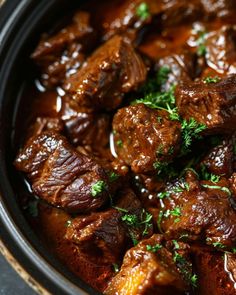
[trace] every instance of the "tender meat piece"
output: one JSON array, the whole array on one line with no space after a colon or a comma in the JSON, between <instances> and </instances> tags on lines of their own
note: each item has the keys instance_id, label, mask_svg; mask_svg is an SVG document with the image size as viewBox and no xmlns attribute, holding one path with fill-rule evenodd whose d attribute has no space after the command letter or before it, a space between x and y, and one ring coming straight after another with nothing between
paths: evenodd
<instances>
[{"instance_id":1,"label":"tender meat piece","mask_svg":"<svg viewBox=\"0 0 236 295\"><path fill-rule=\"evenodd\" d=\"M187 234L187 240L190 241L199 240L220 249L230 249L236 245L236 210L232 207L231 202L232 194L229 189L229 183L225 180L215 183L208 181L204 181L200 182L196 179L196 175L192 172L188 172L186 178L178 181L171 185L167 188L165 194L157 194L161 199L159 216L158 218L159 230L164 232L168 238L177 239L183 235Z\"/></svg>"},{"instance_id":2,"label":"tender meat piece","mask_svg":"<svg viewBox=\"0 0 236 295\"><path fill-rule=\"evenodd\" d=\"M194 118L198 122L206 125L207 127L205 132L210 134L219 133L228 133L235 131L236 121L236 75L232 75L222 79L216 83L207 83L203 81L189 82L184 82L178 85L175 92L177 106L181 116L186 119Z\"/></svg>"},{"instance_id":3,"label":"tender meat piece","mask_svg":"<svg viewBox=\"0 0 236 295\"><path fill-rule=\"evenodd\" d=\"M141 52L156 62L165 57L170 56L174 54L179 54L186 46L188 40L192 34L192 25L185 25L187 24L181 26L166 28L157 34L156 32L150 32L142 41L138 48L140 52Z\"/></svg>"},{"instance_id":4,"label":"tender meat piece","mask_svg":"<svg viewBox=\"0 0 236 295\"><path fill-rule=\"evenodd\" d=\"M196 55L192 53L189 51L184 51L179 54L178 53L167 56L164 57L160 59L156 65L157 70L163 67L168 68L169 70L168 78L163 88L165 88L162 90L167 90L169 89L171 85L180 83L178 82L181 81L189 81L194 80L194 79L197 75L197 60Z\"/></svg>"},{"instance_id":5,"label":"tender meat piece","mask_svg":"<svg viewBox=\"0 0 236 295\"><path fill-rule=\"evenodd\" d=\"M198 251L195 255L195 267L197 274L198 279L197 286L197 294L202 295L207 295L211 294L218 295L235 295L235 289L234 284L232 280L232 274L234 277L234 283L236 279L235 268L236 270L236 260L235 255L225 253L222 258L222 253L213 253L205 251Z\"/></svg>"},{"instance_id":6,"label":"tender meat piece","mask_svg":"<svg viewBox=\"0 0 236 295\"><path fill-rule=\"evenodd\" d=\"M234 196L235 196L235 203L236 201L236 172L234 173L233 173L229 180L230 181L231 191L232 191ZM236 207L235 205L235 209L236 211Z\"/></svg>"},{"instance_id":7,"label":"tender meat piece","mask_svg":"<svg viewBox=\"0 0 236 295\"><path fill-rule=\"evenodd\" d=\"M126 164L130 165L132 170L136 173L155 172L155 167L154 163L165 162L170 162L175 156L179 150L181 137L180 124L176 121L171 121L167 112L154 110L149 108L142 104L137 104L137 105L126 107L119 110L114 117L113 122L114 138L116 146L116 151L118 155ZM156 168L158 171L158 164Z\"/></svg>"},{"instance_id":8,"label":"tender meat piece","mask_svg":"<svg viewBox=\"0 0 236 295\"><path fill-rule=\"evenodd\" d=\"M96 210L103 205L108 198L110 188L107 175L102 167L89 157L76 151L73 147L70 146L64 137L52 132L45 132L31 138L17 156L15 161L15 165L17 169L25 173L29 179L32 185L33 192L41 198L51 204L62 208L70 212L88 212Z\"/></svg>"},{"instance_id":9,"label":"tender meat piece","mask_svg":"<svg viewBox=\"0 0 236 295\"><path fill-rule=\"evenodd\" d=\"M96 261L100 265L104 264L108 264L117 263L121 258L126 248L127 241L127 237L125 228L121 220L122 213L114 209L110 209L104 212L94 213L88 216L78 217L74 219L70 225L67 230L66 238L74 243L79 247L80 251L87 255L91 261Z\"/></svg>"},{"instance_id":10,"label":"tender meat piece","mask_svg":"<svg viewBox=\"0 0 236 295\"><path fill-rule=\"evenodd\" d=\"M142 221L141 219L143 212L142 206L139 200L135 195L131 189L125 189L118 193L118 201L114 209L109 209L106 211L92 214L88 216L83 216L75 218L67 230L66 238L78 246L80 251L84 253L91 261L95 261L99 264L107 264L118 263L124 254L127 246L131 245L132 240L139 240L152 234L152 224L148 227L144 236L143 233L147 225L144 223L135 227L123 220L125 215L136 217Z\"/></svg>"},{"instance_id":11,"label":"tender meat piece","mask_svg":"<svg viewBox=\"0 0 236 295\"><path fill-rule=\"evenodd\" d=\"M86 65L74 75L71 79L67 79L65 86L66 91L71 94L79 106L94 109L104 109L111 110L117 108L120 104L125 93L132 91L137 90L141 84L145 81L147 72L146 67L141 58L133 49L132 45L126 43L124 39L119 36L115 36L97 49L87 61Z\"/></svg>"},{"instance_id":12,"label":"tender meat piece","mask_svg":"<svg viewBox=\"0 0 236 295\"><path fill-rule=\"evenodd\" d=\"M223 26L219 29L211 32L207 35L205 43L206 49L206 61L207 65L218 73L223 75L234 74L236 73L236 28L232 26Z\"/></svg>"},{"instance_id":13,"label":"tender meat piece","mask_svg":"<svg viewBox=\"0 0 236 295\"><path fill-rule=\"evenodd\" d=\"M43 36L37 47L32 55L33 58L42 70L42 76L41 76L43 83L46 87L52 87L59 84L64 80L65 76L69 76L74 73L81 66L85 59L84 52L92 47L95 40L95 33L90 24L90 16L87 12L79 11L74 15L71 23L55 34L51 36Z\"/></svg>"},{"instance_id":14,"label":"tender meat piece","mask_svg":"<svg viewBox=\"0 0 236 295\"><path fill-rule=\"evenodd\" d=\"M97 147L104 147L108 145L109 141L110 131L111 127L110 116L106 114L95 113L88 109L81 107L73 100L65 96L62 101L61 117L63 122L64 122L66 131L70 140L76 145L80 144L85 145L92 145L96 148Z\"/></svg>"},{"instance_id":15,"label":"tender meat piece","mask_svg":"<svg viewBox=\"0 0 236 295\"><path fill-rule=\"evenodd\" d=\"M34 227L34 229L39 238L45 241L45 245L47 245L53 250L53 254L63 263L74 273L81 278L95 289L100 291L104 290L110 280L114 275L114 271L111 265L100 265L100 268L95 261L91 261L90 257L87 256L80 252L77 246L73 243L65 238L65 235L68 227L71 223L71 216L63 210L53 207L49 205L44 202L39 202L38 210L37 223Z\"/></svg>"},{"instance_id":16,"label":"tender meat piece","mask_svg":"<svg viewBox=\"0 0 236 295\"><path fill-rule=\"evenodd\" d=\"M215 17L223 19L225 21L235 23L236 9L234 0L201 0L202 3L207 17L210 18L211 18Z\"/></svg>"},{"instance_id":17,"label":"tender meat piece","mask_svg":"<svg viewBox=\"0 0 236 295\"><path fill-rule=\"evenodd\" d=\"M184 23L193 22L202 18L203 16L203 7L200 1L198 0L189 1L183 0L162 0L162 12L163 10L162 19L163 25L166 27L171 26L175 26Z\"/></svg>"},{"instance_id":18,"label":"tender meat piece","mask_svg":"<svg viewBox=\"0 0 236 295\"><path fill-rule=\"evenodd\" d=\"M201 163L209 172L216 175L220 175L228 177L230 177L233 173L236 160L236 155L234 154L234 150L235 138L229 138L231 139L226 139L221 143L223 144L218 145L210 150L210 151L204 158Z\"/></svg>"},{"instance_id":19,"label":"tender meat piece","mask_svg":"<svg viewBox=\"0 0 236 295\"><path fill-rule=\"evenodd\" d=\"M120 271L111 281L104 293L107 295L111 295L116 294L123 295L127 294L131 295L152 294L163 294L167 295L174 294L183 294L183 292L190 289L187 282L183 278L177 265L175 264L173 254L162 245L163 239L161 235L154 235L149 239L143 240L136 246L128 251L125 256Z\"/></svg>"},{"instance_id":20,"label":"tender meat piece","mask_svg":"<svg viewBox=\"0 0 236 295\"><path fill-rule=\"evenodd\" d=\"M113 36L119 34L124 35L127 39L131 41L135 41L138 37L139 33L143 27L151 23L154 16L158 14L161 10L160 3L152 0L148 0L144 2L141 0L125 0L127 1L120 0L106 1L98 2L96 0L89 2L88 8L92 15L96 27L99 30L103 40L107 40ZM145 3L142 10L140 11L144 11L143 17L139 16L140 4Z\"/></svg>"},{"instance_id":21,"label":"tender meat piece","mask_svg":"<svg viewBox=\"0 0 236 295\"><path fill-rule=\"evenodd\" d=\"M34 135L38 135L45 131L54 131L58 133L62 132L63 130L63 124L60 118L46 117L37 117L32 127L30 127L28 135L29 135L28 138Z\"/></svg>"},{"instance_id":22,"label":"tender meat piece","mask_svg":"<svg viewBox=\"0 0 236 295\"><path fill-rule=\"evenodd\" d=\"M140 201L131 189L124 189L119 192L117 197L117 201L115 205L115 208L123 213L121 218L126 229L126 233L132 241L134 245L135 244L142 239L146 238L151 236L153 232L153 228L152 215L147 212L142 206Z\"/></svg>"}]
</instances>

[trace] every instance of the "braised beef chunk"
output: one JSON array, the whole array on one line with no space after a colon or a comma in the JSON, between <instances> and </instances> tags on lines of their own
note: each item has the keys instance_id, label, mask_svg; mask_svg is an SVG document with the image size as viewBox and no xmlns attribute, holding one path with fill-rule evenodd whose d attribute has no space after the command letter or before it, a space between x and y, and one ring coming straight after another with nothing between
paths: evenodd
<instances>
[{"instance_id":1,"label":"braised beef chunk","mask_svg":"<svg viewBox=\"0 0 236 295\"><path fill-rule=\"evenodd\" d=\"M119 272L111 281L104 293L108 295L118 294L121 295L127 294L131 295L152 294L163 294L167 295L174 294L182 294L190 289L189 282L186 282L177 264L175 257L180 257L176 250L175 254L171 253L162 243L164 242L162 235L154 235L150 238L142 241L136 246L127 251L126 255L124 257L123 263ZM188 263L182 255L182 261L184 260ZM190 268L190 275L191 273L191 266Z\"/></svg>"},{"instance_id":2,"label":"braised beef chunk","mask_svg":"<svg viewBox=\"0 0 236 295\"><path fill-rule=\"evenodd\" d=\"M140 201L132 190L127 188L122 190L118 193L117 200L114 206L117 210L123 213L121 219L126 230L126 233L132 241L134 245L138 243L142 238L146 238L151 236L153 232L153 228L152 215L143 208Z\"/></svg>"},{"instance_id":3,"label":"braised beef chunk","mask_svg":"<svg viewBox=\"0 0 236 295\"><path fill-rule=\"evenodd\" d=\"M201 0L202 3L207 17L209 18L213 18L215 17L223 19L227 21L227 22L231 22L234 23L235 21L236 12L235 1L233 0Z\"/></svg>"},{"instance_id":4,"label":"braised beef chunk","mask_svg":"<svg viewBox=\"0 0 236 295\"><path fill-rule=\"evenodd\" d=\"M152 225L149 220L145 219L148 216L142 207L141 203L131 189L124 189L118 193L118 200L113 207L115 209L108 209L107 211L96 213L86 216L81 216L74 219L68 228L66 236L68 240L69 240L76 244L81 252L88 256L90 260L99 261L100 264L107 264L118 263L121 259L128 245L152 234ZM144 211L146 215L144 217Z\"/></svg>"},{"instance_id":5,"label":"braised beef chunk","mask_svg":"<svg viewBox=\"0 0 236 295\"><path fill-rule=\"evenodd\" d=\"M197 76L196 55L188 51L184 51L179 54L178 53L161 58L156 65L157 70L164 67L169 70L168 78L166 82L163 86L163 90L168 90L172 84L176 85L181 81L191 81Z\"/></svg>"},{"instance_id":6,"label":"braised beef chunk","mask_svg":"<svg viewBox=\"0 0 236 295\"><path fill-rule=\"evenodd\" d=\"M168 187L166 191L158 194L161 200L161 206L158 219L159 230L165 232L166 236L172 239L177 239L186 234L186 239L190 241L198 240L218 249L230 249L236 245L236 211L232 206L230 200L232 193L229 188L229 183L225 180L217 182L205 181L200 182L196 179L196 175L192 172L188 172L186 178L178 181Z\"/></svg>"},{"instance_id":7,"label":"braised beef chunk","mask_svg":"<svg viewBox=\"0 0 236 295\"><path fill-rule=\"evenodd\" d=\"M234 147L236 140L233 136L232 138L228 139L226 139L220 144L216 146L212 149L209 152L204 158L201 163L202 167L202 169L205 169L210 173L223 176L230 177L233 173L236 160L235 158L236 156L234 153Z\"/></svg>"},{"instance_id":8,"label":"braised beef chunk","mask_svg":"<svg viewBox=\"0 0 236 295\"><path fill-rule=\"evenodd\" d=\"M22 182L22 172L31 187L19 187L19 201L41 239L46 239L47 244L68 268L97 291L107 295L235 295L236 281L236 64L236 0L89 0L69 5L69 12L43 35L31 58L39 68L35 80L20 108L15 127L26 112L29 116L20 129L13 132L18 135L12 140L16 144L25 137L25 144L20 150L14 163ZM30 216L31 206L35 214Z\"/></svg>"},{"instance_id":9,"label":"braised beef chunk","mask_svg":"<svg viewBox=\"0 0 236 295\"><path fill-rule=\"evenodd\" d=\"M61 207L70 212L88 212L96 210L103 205L108 198L109 190L108 177L102 167L100 166L89 157L78 152L68 144L65 138L53 132L45 132L32 138L28 141L23 149L18 155L15 161L15 165L17 169L27 174L32 186L33 192L41 198L53 205Z\"/></svg>"},{"instance_id":10,"label":"braised beef chunk","mask_svg":"<svg viewBox=\"0 0 236 295\"><path fill-rule=\"evenodd\" d=\"M93 109L102 109L111 110L117 108L120 104L125 93L136 90L146 80L146 67L141 58L134 50L132 46L126 42L121 36L115 36L97 49L87 61L86 65L74 75L66 81L65 87L66 91L72 95L74 100L81 106Z\"/></svg>"},{"instance_id":11,"label":"braised beef chunk","mask_svg":"<svg viewBox=\"0 0 236 295\"><path fill-rule=\"evenodd\" d=\"M121 220L122 213L114 209L110 209L104 212L94 213L88 216L83 216L75 218L72 222L68 227L67 231L66 238L74 243L79 247L80 251L87 255L91 261L95 260L101 264L108 264L117 263L121 259L121 255L124 254L126 244L127 240L126 232Z\"/></svg>"},{"instance_id":12,"label":"braised beef chunk","mask_svg":"<svg viewBox=\"0 0 236 295\"><path fill-rule=\"evenodd\" d=\"M71 23L54 35L50 36L43 36L37 47L32 55L32 57L41 69L42 73L41 77L44 85L47 87L52 87L56 85L61 84L65 77L65 76L69 76L80 68L85 59L84 53L93 45L95 38L95 33L90 24L90 16L87 12L78 11L74 16Z\"/></svg>"},{"instance_id":13,"label":"braised beef chunk","mask_svg":"<svg viewBox=\"0 0 236 295\"><path fill-rule=\"evenodd\" d=\"M72 99L67 97L63 97L62 103L61 116L63 123L64 121L66 131L69 138L74 144L91 145L95 147L103 147L107 146L109 142L110 128L110 116L107 114L103 114L95 113L89 109L81 107Z\"/></svg>"},{"instance_id":14,"label":"braised beef chunk","mask_svg":"<svg viewBox=\"0 0 236 295\"><path fill-rule=\"evenodd\" d=\"M113 123L114 137L118 157L122 159L126 164L130 165L132 170L136 173L141 173L154 171L159 169L158 163L166 162L170 162L179 150L181 137L180 128L180 124L176 121L171 121L167 112L154 110L149 108L142 104L138 104L132 106L126 107L119 110L114 117Z\"/></svg>"},{"instance_id":15,"label":"braised beef chunk","mask_svg":"<svg viewBox=\"0 0 236 295\"><path fill-rule=\"evenodd\" d=\"M232 75L209 84L207 80L192 82L183 82L176 87L175 93L178 110L181 116L186 119L194 118L198 122L206 125L206 132L210 134L219 133L229 133L235 130L236 122L236 75Z\"/></svg>"},{"instance_id":16,"label":"braised beef chunk","mask_svg":"<svg viewBox=\"0 0 236 295\"><path fill-rule=\"evenodd\" d=\"M208 66L220 74L226 75L236 73L236 30L235 26L224 26L219 29L208 33L206 39L205 43L206 49L206 61Z\"/></svg>"},{"instance_id":17,"label":"braised beef chunk","mask_svg":"<svg viewBox=\"0 0 236 295\"><path fill-rule=\"evenodd\" d=\"M161 2L163 15L162 13L162 20L165 27L178 25L184 23L193 22L198 19L198 20L202 18L203 14L203 7L199 0L188 1L184 0L173 0L165 1L167 0L162 0Z\"/></svg>"},{"instance_id":18,"label":"braised beef chunk","mask_svg":"<svg viewBox=\"0 0 236 295\"><path fill-rule=\"evenodd\" d=\"M222 253L214 253L206 251L197 251L194 256L195 256L195 267L198 279L197 286L197 294L202 295L207 295L211 294L218 295L235 295L235 290L233 279L235 282L236 276L235 270L236 264L236 258L234 254L225 253L222 258Z\"/></svg>"},{"instance_id":19,"label":"braised beef chunk","mask_svg":"<svg viewBox=\"0 0 236 295\"><path fill-rule=\"evenodd\" d=\"M93 13L96 6L96 12L94 15L94 21L99 30L103 40L107 40L113 36L117 34L121 34L132 41L136 41L134 40L137 39L139 31L146 25L151 23L153 17L161 11L160 5L157 1L149 0L145 1L139 0L113 0L112 3L108 1L99 2L99 3L95 0L90 7L91 13Z\"/></svg>"},{"instance_id":20,"label":"braised beef chunk","mask_svg":"<svg viewBox=\"0 0 236 295\"><path fill-rule=\"evenodd\" d=\"M46 131L52 131L57 132L59 133L63 131L63 124L60 118L46 117L37 117L36 120L29 130L29 137L33 136L34 135L38 135L43 132Z\"/></svg>"}]
</instances>

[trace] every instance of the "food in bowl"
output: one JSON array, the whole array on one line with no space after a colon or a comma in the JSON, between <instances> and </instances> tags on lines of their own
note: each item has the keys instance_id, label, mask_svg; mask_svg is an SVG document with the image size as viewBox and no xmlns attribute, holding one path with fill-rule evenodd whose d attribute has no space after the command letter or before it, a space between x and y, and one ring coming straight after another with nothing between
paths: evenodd
<instances>
[{"instance_id":1,"label":"food in bowl","mask_svg":"<svg viewBox=\"0 0 236 295\"><path fill-rule=\"evenodd\" d=\"M103 1L90 1L82 6L64 21L41 36L40 42L31 56L39 71L35 84L36 89L27 95L32 97L30 124L22 135L23 139L14 163L17 170L23 173L32 196L21 201L36 232L47 244L52 252L77 275L96 289L106 294L235 294L236 210L235 136L236 116L236 8L233 1L153 1Z\"/></svg>"}]
</instances>

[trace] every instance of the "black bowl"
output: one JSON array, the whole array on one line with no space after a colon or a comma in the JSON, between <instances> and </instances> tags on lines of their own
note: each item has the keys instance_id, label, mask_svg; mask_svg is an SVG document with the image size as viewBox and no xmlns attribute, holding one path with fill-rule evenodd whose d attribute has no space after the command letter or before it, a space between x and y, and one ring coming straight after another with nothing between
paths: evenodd
<instances>
[{"instance_id":1,"label":"black bowl","mask_svg":"<svg viewBox=\"0 0 236 295\"><path fill-rule=\"evenodd\" d=\"M99 294L88 285L74 275L54 257L49 252L30 227L21 210L18 201L18 197L22 192L17 183L17 176L12 165L15 153L15 130L16 118L22 110L20 110L22 90L25 86L32 78L33 69L29 57L38 40L40 33L48 29L53 22L63 16L64 12L73 9L71 1L55 0L42 0L38 1L30 0L8 0L0 10L0 237L3 243L17 261L27 272L33 279L49 292L53 294ZM21 118L26 117L27 113L20 113ZM16 124L21 124L22 122L18 120ZM74 1L78 5L79 1Z\"/></svg>"}]
</instances>

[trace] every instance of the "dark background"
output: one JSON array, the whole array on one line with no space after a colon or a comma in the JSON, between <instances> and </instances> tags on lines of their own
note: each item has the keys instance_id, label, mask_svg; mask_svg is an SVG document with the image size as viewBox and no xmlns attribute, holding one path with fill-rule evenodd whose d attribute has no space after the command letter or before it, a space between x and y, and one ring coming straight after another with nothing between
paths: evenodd
<instances>
[{"instance_id":1,"label":"dark background","mask_svg":"<svg viewBox=\"0 0 236 295\"><path fill-rule=\"evenodd\" d=\"M23 280L8 263L2 255L0 253L0 295L36 295L36 294Z\"/></svg>"}]
</instances>

